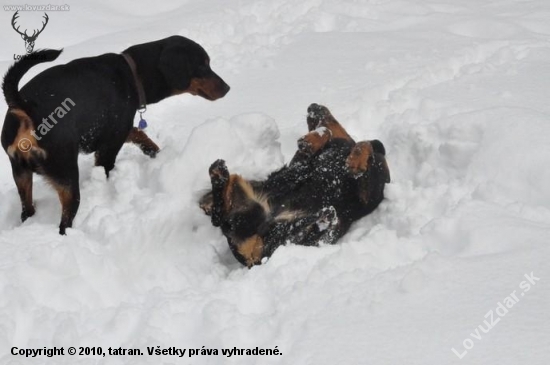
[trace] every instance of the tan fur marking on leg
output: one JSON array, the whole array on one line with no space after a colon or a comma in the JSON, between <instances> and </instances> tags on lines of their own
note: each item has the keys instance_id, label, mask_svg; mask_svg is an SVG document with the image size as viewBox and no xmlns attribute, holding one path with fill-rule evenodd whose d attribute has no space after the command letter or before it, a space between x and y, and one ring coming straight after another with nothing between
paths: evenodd
<instances>
[{"instance_id":1,"label":"tan fur marking on leg","mask_svg":"<svg viewBox=\"0 0 550 365\"><path fill-rule=\"evenodd\" d=\"M323 114L323 119L319 121L315 129L321 127L325 127L331 131L332 138L344 139L349 141L354 142L350 135L346 131L342 125L337 121L328 109L328 108L321 106L324 109Z\"/></svg>"},{"instance_id":2,"label":"tan fur marking on leg","mask_svg":"<svg viewBox=\"0 0 550 365\"><path fill-rule=\"evenodd\" d=\"M315 130L305 135L298 140L298 149L303 152L311 155L316 153L324 147L332 138L332 132L327 128L324 130Z\"/></svg>"},{"instance_id":3,"label":"tan fur marking on leg","mask_svg":"<svg viewBox=\"0 0 550 365\"><path fill-rule=\"evenodd\" d=\"M69 219L70 213L70 205L73 199L73 195L70 189L66 186L58 183L50 179L46 179L54 188L57 192L62 208L62 221Z\"/></svg>"},{"instance_id":4,"label":"tan fur marking on leg","mask_svg":"<svg viewBox=\"0 0 550 365\"><path fill-rule=\"evenodd\" d=\"M233 174L229 176L229 180L227 183L223 196L224 205L223 206L225 212L227 213L231 211L233 206L233 194L234 186L238 179L240 179L240 176Z\"/></svg>"},{"instance_id":5,"label":"tan fur marking on leg","mask_svg":"<svg viewBox=\"0 0 550 365\"><path fill-rule=\"evenodd\" d=\"M321 125L325 127L331 131L332 137L332 138L336 138L348 140L353 142L353 139L351 137L339 122L338 122L334 119L331 120L322 122Z\"/></svg>"},{"instance_id":6,"label":"tan fur marking on leg","mask_svg":"<svg viewBox=\"0 0 550 365\"><path fill-rule=\"evenodd\" d=\"M34 214L33 197L33 185L32 172L28 172L27 174L22 175L15 178L15 182L21 198L21 202L26 212L30 214L30 215Z\"/></svg>"},{"instance_id":7,"label":"tan fur marking on leg","mask_svg":"<svg viewBox=\"0 0 550 365\"><path fill-rule=\"evenodd\" d=\"M36 138L31 133L33 130L33 124L31 119L26 112L21 109L11 109L10 111L19 121L20 125L16 136L11 145L7 147L7 152L10 157L15 158L16 154L20 158L28 160L33 156L37 155L43 158L46 158L46 151L39 147Z\"/></svg>"},{"instance_id":8,"label":"tan fur marking on leg","mask_svg":"<svg viewBox=\"0 0 550 365\"><path fill-rule=\"evenodd\" d=\"M150 150L155 152L156 154L160 149L147 135L146 133L139 129L134 126L130 131L130 132L126 140L127 143L133 143L139 146L143 150Z\"/></svg>"},{"instance_id":9,"label":"tan fur marking on leg","mask_svg":"<svg viewBox=\"0 0 550 365\"><path fill-rule=\"evenodd\" d=\"M248 238L241 243L237 246L237 250L245 259L248 267L250 267L261 262L263 250L263 239L259 235L255 235Z\"/></svg>"}]
</instances>

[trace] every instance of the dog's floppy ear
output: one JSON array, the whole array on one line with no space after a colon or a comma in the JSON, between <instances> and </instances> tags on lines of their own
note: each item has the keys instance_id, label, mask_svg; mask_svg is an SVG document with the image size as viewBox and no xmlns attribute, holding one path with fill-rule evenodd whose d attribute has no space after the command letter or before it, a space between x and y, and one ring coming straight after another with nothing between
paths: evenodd
<instances>
[{"instance_id":1,"label":"dog's floppy ear","mask_svg":"<svg viewBox=\"0 0 550 365\"><path fill-rule=\"evenodd\" d=\"M167 83L173 90L184 91L190 86L191 76L190 60L188 52L185 46L178 45L176 46L170 46L165 48L161 53L159 61L159 68Z\"/></svg>"}]
</instances>

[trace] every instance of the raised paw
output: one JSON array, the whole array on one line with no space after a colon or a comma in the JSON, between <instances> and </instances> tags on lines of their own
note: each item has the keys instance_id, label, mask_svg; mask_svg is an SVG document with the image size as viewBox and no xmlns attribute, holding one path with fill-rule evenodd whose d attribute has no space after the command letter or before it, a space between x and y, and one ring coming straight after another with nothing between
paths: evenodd
<instances>
[{"instance_id":1,"label":"raised paw","mask_svg":"<svg viewBox=\"0 0 550 365\"><path fill-rule=\"evenodd\" d=\"M146 155L152 158L155 158L160 149L157 144L150 139L145 132L135 127L133 127L130 131L126 141L128 143L133 143L137 145L142 151Z\"/></svg>"},{"instance_id":2,"label":"raised paw","mask_svg":"<svg viewBox=\"0 0 550 365\"><path fill-rule=\"evenodd\" d=\"M307 122L308 128L310 132L317 130L322 127L323 127L329 130L331 134L331 139L342 139L350 142L354 142L350 135L346 131L340 123L336 120L327 107L321 105L315 104L311 104L308 108Z\"/></svg>"},{"instance_id":3,"label":"raised paw","mask_svg":"<svg viewBox=\"0 0 550 365\"><path fill-rule=\"evenodd\" d=\"M354 177L358 177L364 174L368 170L369 161L373 156L373 149L371 143L367 141L359 142L354 146L346 160L346 165L349 171Z\"/></svg>"},{"instance_id":4,"label":"raised paw","mask_svg":"<svg viewBox=\"0 0 550 365\"><path fill-rule=\"evenodd\" d=\"M155 158L160 149L159 150L158 146L144 146L141 149L143 153L151 158Z\"/></svg>"},{"instance_id":5,"label":"raised paw","mask_svg":"<svg viewBox=\"0 0 550 365\"><path fill-rule=\"evenodd\" d=\"M224 160L218 159L210 166L209 171L210 178L213 185L217 186L225 184L229 179L230 175Z\"/></svg>"},{"instance_id":6,"label":"raised paw","mask_svg":"<svg viewBox=\"0 0 550 365\"><path fill-rule=\"evenodd\" d=\"M212 187L212 200L213 202L210 209L211 221L213 225L217 227L221 225L224 214L224 197L226 189L230 176L224 160L218 159L210 166L209 171Z\"/></svg>"},{"instance_id":7,"label":"raised paw","mask_svg":"<svg viewBox=\"0 0 550 365\"><path fill-rule=\"evenodd\" d=\"M298 141L298 150L301 152L311 156L323 148L330 140L332 135L330 130L324 127L321 127L301 137Z\"/></svg>"},{"instance_id":8,"label":"raised paw","mask_svg":"<svg viewBox=\"0 0 550 365\"><path fill-rule=\"evenodd\" d=\"M308 107L307 112L307 117L308 131L312 131L318 128L320 123L325 120L328 116L332 117L330 111L324 106L317 104L313 103Z\"/></svg>"}]
</instances>

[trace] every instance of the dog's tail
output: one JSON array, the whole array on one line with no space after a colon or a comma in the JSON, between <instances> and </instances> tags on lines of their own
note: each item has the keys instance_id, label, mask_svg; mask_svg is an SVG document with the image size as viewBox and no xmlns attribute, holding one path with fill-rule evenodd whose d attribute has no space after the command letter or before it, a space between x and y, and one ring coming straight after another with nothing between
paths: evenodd
<instances>
[{"instance_id":1,"label":"dog's tail","mask_svg":"<svg viewBox=\"0 0 550 365\"><path fill-rule=\"evenodd\" d=\"M27 160L29 164L33 165L46 158L46 151L39 146L36 138L33 132L34 123L32 118L33 112L21 96L19 92L19 82L26 72L32 67L40 63L52 61L56 59L63 50L41 50L24 56L10 67L4 77L2 87L3 93L10 112L19 120L20 126L12 144L8 146L6 150L9 156L14 159L23 158Z\"/></svg>"},{"instance_id":2,"label":"dog's tail","mask_svg":"<svg viewBox=\"0 0 550 365\"><path fill-rule=\"evenodd\" d=\"M4 77L2 87L3 92L6 102L8 105L9 109L17 109L26 110L25 106L25 102L22 98L19 92L19 83L21 79L29 69L38 64L45 62L49 62L54 60L61 54L62 50L45 49L30 53L24 56L10 67Z\"/></svg>"}]
</instances>

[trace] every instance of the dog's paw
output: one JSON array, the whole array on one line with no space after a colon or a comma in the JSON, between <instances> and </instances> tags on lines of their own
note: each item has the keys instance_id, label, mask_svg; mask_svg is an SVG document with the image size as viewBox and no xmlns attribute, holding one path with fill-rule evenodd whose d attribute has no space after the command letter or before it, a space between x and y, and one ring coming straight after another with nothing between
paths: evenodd
<instances>
[{"instance_id":1,"label":"dog's paw","mask_svg":"<svg viewBox=\"0 0 550 365\"><path fill-rule=\"evenodd\" d=\"M307 112L307 122L309 131L315 130L319 125L327 116L331 115L329 109L324 106L314 103L308 107Z\"/></svg>"},{"instance_id":2,"label":"dog's paw","mask_svg":"<svg viewBox=\"0 0 550 365\"><path fill-rule=\"evenodd\" d=\"M151 158L156 158L157 153L161 150L157 147L152 147L146 146L148 147L143 147L142 150L143 153Z\"/></svg>"},{"instance_id":3,"label":"dog's paw","mask_svg":"<svg viewBox=\"0 0 550 365\"><path fill-rule=\"evenodd\" d=\"M369 161L373 156L373 149L371 144L367 141L359 142L354 146L346 160L346 166L349 172L355 177L359 177L363 175L367 170L369 165Z\"/></svg>"},{"instance_id":4,"label":"dog's paw","mask_svg":"<svg viewBox=\"0 0 550 365\"><path fill-rule=\"evenodd\" d=\"M35 209L33 205L31 208L31 209L26 210L28 209L23 208L21 215L21 221L24 222L30 217L32 217L35 213Z\"/></svg>"},{"instance_id":5,"label":"dog's paw","mask_svg":"<svg viewBox=\"0 0 550 365\"><path fill-rule=\"evenodd\" d=\"M210 178L213 185L222 185L226 183L229 179L230 175L224 160L218 159L210 166L209 171Z\"/></svg>"},{"instance_id":6,"label":"dog's paw","mask_svg":"<svg viewBox=\"0 0 550 365\"><path fill-rule=\"evenodd\" d=\"M319 217L316 222L320 232L322 232L335 226L338 224L338 218L336 210L333 206L329 206L331 207L323 208L319 215Z\"/></svg>"},{"instance_id":7,"label":"dog's paw","mask_svg":"<svg viewBox=\"0 0 550 365\"><path fill-rule=\"evenodd\" d=\"M316 153L323 148L326 144L331 138L331 134L330 130L324 127L321 127L309 133L302 137L298 141L298 150L306 155L310 156Z\"/></svg>"}]
</instances>

